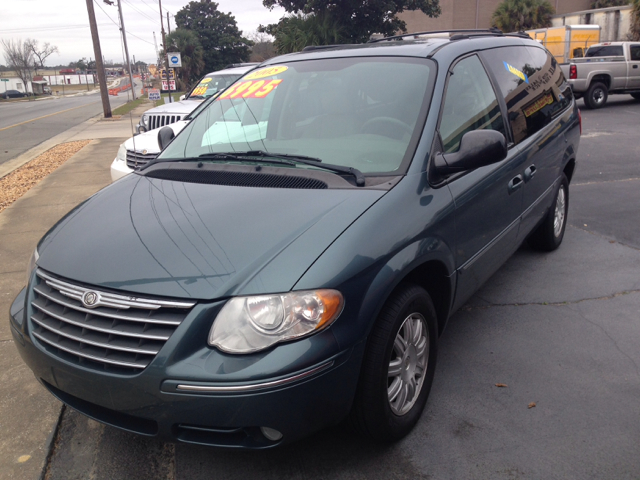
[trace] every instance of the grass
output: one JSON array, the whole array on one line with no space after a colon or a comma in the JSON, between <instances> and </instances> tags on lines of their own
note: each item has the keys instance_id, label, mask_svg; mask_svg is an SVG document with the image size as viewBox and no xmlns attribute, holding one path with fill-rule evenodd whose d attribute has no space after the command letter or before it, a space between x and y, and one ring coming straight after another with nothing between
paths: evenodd
<instances>
[{"instance_id":1,"label":"grass","mask_svg":"<svg viewBox=\"0 0 640 480\"><path fill-rule=\"evenodd\" d=\"M128 102L113 110L112 113L114 115L123 115L127 114L140 105L149 101L146 96L144 97L140 97L135 100Z\"/></svg>"},{"instance_id":2,"label":"grass","mask_svg":"<svg viewBox=\"0 0 640 480\"><path fill-rule=\"evenodd\" d=\"M164 105L164 98L168 97L169 93L162 93L161 95L161 99L155 102L155 106L158 107L156 106ZM186 92L176 92L172 94L172 97L175 102L179 101L179 97L185 93Z\"/></svg>"}]
</instances>

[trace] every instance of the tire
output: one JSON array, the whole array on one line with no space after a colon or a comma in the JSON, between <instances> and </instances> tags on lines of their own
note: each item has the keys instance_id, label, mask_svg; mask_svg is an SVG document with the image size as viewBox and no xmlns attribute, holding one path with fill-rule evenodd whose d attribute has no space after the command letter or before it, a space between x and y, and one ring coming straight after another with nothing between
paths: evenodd
<instances>
[{"instance_id":1,"label":"tire","mask_svg":"<svg viewBox=\"0 0 640 480\"><path fill-rule=\"evenodd\" d=\"M552 251L558 248L562 242L566 227L569 202L569 190L567 177L563 174L551 207L540 225L532 232L528 238L529 245L535 249L543 251Z\"/></svg>"},{"instance_id":2,"label":"tire","mask_svg":"<svg viewBox=\"0 0 640 480\"><path fill-rule=\"evenodd\" d=\"M361 433L377 441L390 442L398 440L408 434L418 421L424 408L432 385L437 356L437 320L435 310L429 294L417 285L407 283L400 285L387 301L380 314L369 337L363 362L358 388L350 416L350 423ZM402 354L402 340L409 337L409 345Z\"/></svg>"},{"instance_id":3,"label":"tire","mask_svg":"<svg viewBox=\"0 0 640 480\"><path fill-rule=\"evenodd\" d=\"M605 84L599 82L595 82L591 84L584 97L584 102L587 107L591 109L595 109L600 108L606 104L608 96L608 90Z\"/></svg>"},{"instance_id":4,"label":"tire","mask_svg":"<svg viewBox=\"0 0 640 480\"><path fill-rule=\"evenodd\" d=\"M640 100L640 92L636 93L631 93L630 95L636 100Z\"/></svg>"}]
</instances>

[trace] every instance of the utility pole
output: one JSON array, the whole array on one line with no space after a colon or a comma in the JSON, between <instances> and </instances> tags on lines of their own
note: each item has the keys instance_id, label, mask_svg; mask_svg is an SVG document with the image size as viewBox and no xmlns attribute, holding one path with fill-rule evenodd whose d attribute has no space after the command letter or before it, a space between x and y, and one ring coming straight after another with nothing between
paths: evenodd
<instances>
[{"instance_id":1,"label":"utility pole","mask_svg":"<svg viewBox=\"0 0 640 480\"><path fill-rule=\"evenodd\" d=\"M125 53L131 87L133 101L136 99L135 90L130 60L129 61L129 56L126 37L126 33L123 18L121 4L121 0L118 0L118 9L120 18L122 37L123 37Z\"/></svg>"},{"instance_id":2,"label":"utility pole","mask_svg":"<svg viewBox=\"0 0 640 480\"><path fill-rule=\"evenodd\" d=\"M168 32L170 35L171 33L170 24L169 13L167 10L166 14L167 18Z\"/></svg>"},{"instance_id":3,"label":"utility pole","mask_svg":"<svg viewBox=\"0 0 640 480\"><path fill-rule=\"evenodd\" d=\"M106 118L111 118L112 114L108 96L104 67L102 60L102 55L99 40L97 27L93 5L93 0L86 0L90 26L96 60L96 66L103 108L104 116Z\"/></svg>"},{"instance_id":4,"label":"utility pole","mask_svg":"<svg viewBox=\"0 0 640 480\"><path fill-rule=\"evenodd\" d=\"M157 42L156 38L155 31L153 33L155 49L156 52L157 62L160 63L160 57Z\"/></svg>"},{"instance_id":5,"label":"utility pole","mask_svg":"<svg viewBox=\"0 0 640 480\"><path fill-rule=\"evenodd\" d=\"M165 30L164 30L162 10L161 4L161 0L158 0L160 9L161 31L164 54L164 62L166 66L167 80L167 86L169 86L169 65L167 51L168 53L166 42ZM169 87L169 103L173 102L172 101L171 89Z\"/></svg>"}]
</instances>

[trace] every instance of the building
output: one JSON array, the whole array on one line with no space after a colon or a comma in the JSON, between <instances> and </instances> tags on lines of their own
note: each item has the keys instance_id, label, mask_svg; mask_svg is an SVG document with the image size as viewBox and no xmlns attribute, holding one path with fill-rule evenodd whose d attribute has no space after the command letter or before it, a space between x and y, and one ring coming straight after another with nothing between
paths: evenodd
<instances>
[{"instance_id":1,"label":"building","mask_svg":"<svg viewBox=\"0 0 640 480\"><path fill-rule=\"evenodd\" d=\"M631 23L632 5L624 5L626 6L612 7L599 9L585 10L562 14L558 14L552 17L552 26L575 25L598 25L601 27L600 42L621 41L627 41Z\"/></svg>"},{"instance_id":2,"label":"building","mask_svg":"<svg viewBox=\"0 0 640 480\"><path fill-rule=\"evenodd\" d=\"M440 5L442 12L438 18L431 18L420 11L406 11L400 14L399 18L406 22L408 32L418 32L422 31L479 28L490 28L492 14L503 0L440 0ZM557 15L566 14L572 12L588 10L593 0L549 0L555 7Z\"/></svg>"}]
</instances>

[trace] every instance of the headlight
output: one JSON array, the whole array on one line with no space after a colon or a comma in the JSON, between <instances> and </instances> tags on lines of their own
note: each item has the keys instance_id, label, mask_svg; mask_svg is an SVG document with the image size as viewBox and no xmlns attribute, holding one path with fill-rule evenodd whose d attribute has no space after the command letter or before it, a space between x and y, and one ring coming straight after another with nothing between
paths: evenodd
<instances>
[{"instance_id":1,"label":"headlight","mask_svg":"<svg viewBox=\"0 0 640 480\"><path fill-rule=\"evenodd\" d=\"M126 161L126 155L127 151L124 144L121 144L118 150L117 154L116 159L120 161Z\"/></svg>"},{"instance_id":2,"label":"headlight","mask_svg":"<svg viewBox=\"0 0 640 480\"><path fill-rule=\"evenodd\" d=\"M141 123L145 126L148 126L149 122L149 117L146 115L142 115L141 119Z\"/></svg>"},{"instance_id":3,"label":"headlight","mask_svg":"<svg viewBox=\"0 0 640 480\"><path fill-rule=\"evenodd\" d=\"M265 349L277 343L305 336L325 328L338 318L344 306L343 296L340 292L333 290L308 291L292 292L285 294L244 297L237 297L229 300L216 317L209 335L208 344L228 353L250 353Z\"/></svg>"},{"instance_id":4,"label":"headlight","mask_svg":"<svg viewBox=\"0 0 640 480\"><path fill-rule=\"evenodd\" d=\"M39 257L36 247L29 261L26 274L27 274L26 279L26 285L28 285L31 277L36 267L36 262L38 261Z\"/></svg>"}]
</instances>

